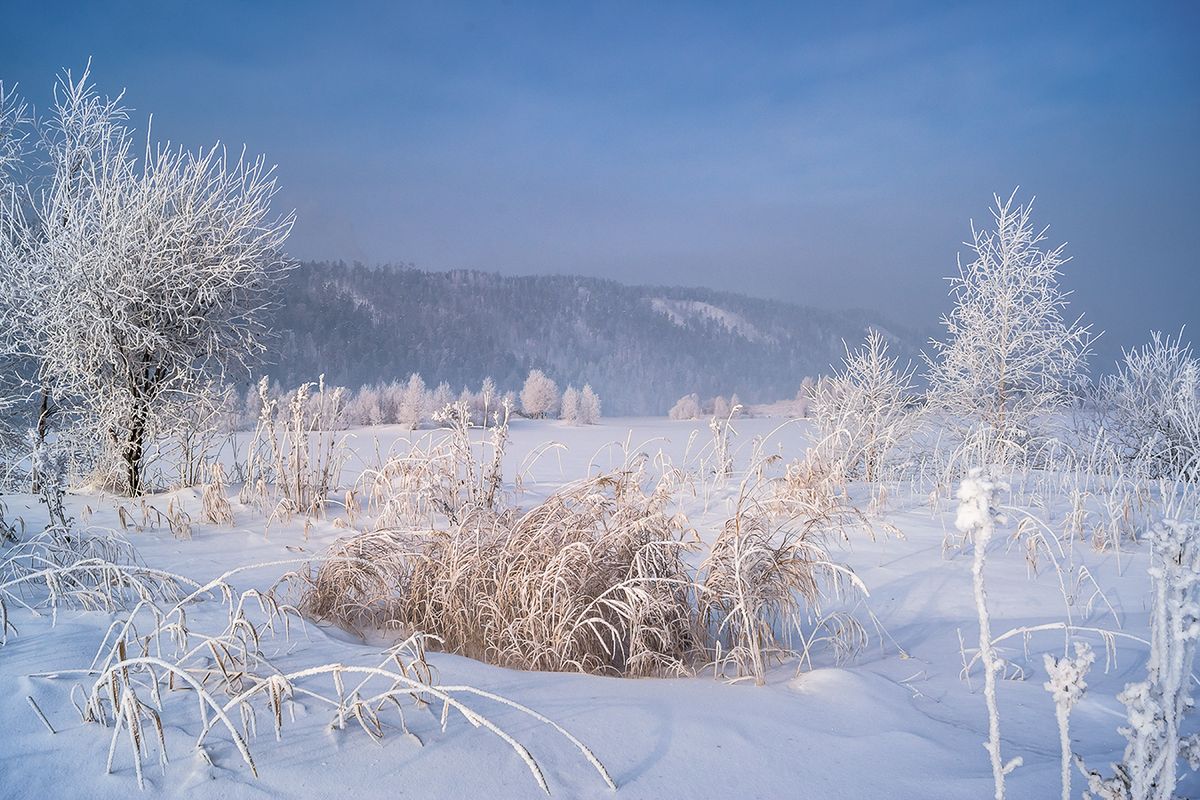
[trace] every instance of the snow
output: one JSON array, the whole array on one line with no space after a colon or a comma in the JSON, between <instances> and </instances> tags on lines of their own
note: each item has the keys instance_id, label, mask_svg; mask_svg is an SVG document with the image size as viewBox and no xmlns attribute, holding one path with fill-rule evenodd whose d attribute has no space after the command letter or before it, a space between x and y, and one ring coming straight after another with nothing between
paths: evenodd
<instances>
[{"instance_id":1,"label":"snow","mask_svg":"<svg viewBox=\"0 0 1200 800\"><path fill-rule=\"evenodd\" d=\"M941 507L893 490L885 519L902 534L870 537L859 531L834 551L870 588L869 606L881 626L866 651L840 666L818 649L812 669L798 673L795 662L772 669L764 687L727 684L706 674L674 679L629 679L506 670L440 652L429 656L444 682L470 684L508 697L552 718L592 748L620 787L614 795L576 752L546 728L498 704L480 703L480 709L531 749L555 796L577 798L741 797L867 797L974 798L991 795L993 777L982 744L989 734L979 665L965 681L961 673L979 636L969 549L955 549L955 502L944 497ZM260 775L255 780L229 740L215 733L208 741L212 765L199 760L192 746L200 729L194 713L163 716L170 762L162 772L147 758L147 789L152 796L202 798L321 797L534 797L540 794L524 764L500 740L458 721L442 733L436 715L407 714L410 728L424 747L393 730L377 745L357 725L331 731L328 711L301 699L279 742L264 718L252 743ZM30 677L36 674L87 667L114 616L103 612L60 612L56 621L14 607L10 615L17 630L0 649L0 796L7 798L127 798L138 794L128 749L119 748L111 775L105 774L109 730L81 722L70 697L73 677ZM181 490L146 498L155 509L176 502L193 514L193 539L177 541L165 527L126 533L149 565L205 581L239 565L313 557L346 531L329 520L273 525L239 502L232 486L233 527L200 524L200 490ZM588 471L620 463L623 447L664 453L681 463L694 433L699 442L709 437L708 422L605 418L599 426L573 427L550 421L514 421L505 474L509 482L530 453L547 441L561 442L529 466L516 500L525 506ZM1053 699L1046 693L1043 653L1066 655L1061 631L1007 639L996 647L1006 664L997 685L1005 756L1024 760L1006 779L1010 798L1058 798L1060 751ZM1146 646L1119 637L1109 659L1101 641L1092 642L1098 656L1071 717L1071 746L1092 768L1104 770L1122 754L1124 711L1116 695L1145 675ZM1012 543L1012 525L998 524L986 571L992 632L1065 621L1068 612L1053 568L1031 569L1025 548ZM1150 606L1147 545L1102 552L1078 543L1070 556L1089 571L1113 608L1081 598L1071 611L1076 624L1114 628L1146 639ZM310 624L305 632L263 645L282 667L292 669L329 663L376 665L385 643ZM809 431L803 421L735 420L734 467L744 469L755 436L788 458L800 455ZM710 539L728 514L736 491L736 482L685 496L683 510L702 539ZM136 508L137 501L75 492L67 497L68 511L82 524L120 530L119 507ZM366 460L411 434L397 425L349 431L351 446ZM30 532L45 523L45 512L31 495L4 496L9 517L21 516ZM237 587L267 589L287 565L238 574ZM197 625L226 613L201 602L188 615ZM1190 775L1177 787L1181 795L1200 793L1200 784ZM57 733L47 731L26 698L33 698ZM1053 527L1065 509L1036 510Z\"/></svg>"},{"instance_id":2,"label":"snow","mask_svg":"<svg viewBox=\"0 0 1200 800\"><path fill-rule=\"evenodd\" d=\"M706 302L695 300L679 300L660 298L652 298L651 303L654 310L665 315L677 326L686 327L690 321L696 318L718 322L726 331L752 342L771 341L770 337L741 315Z\"/></svg>"}]
</instances>

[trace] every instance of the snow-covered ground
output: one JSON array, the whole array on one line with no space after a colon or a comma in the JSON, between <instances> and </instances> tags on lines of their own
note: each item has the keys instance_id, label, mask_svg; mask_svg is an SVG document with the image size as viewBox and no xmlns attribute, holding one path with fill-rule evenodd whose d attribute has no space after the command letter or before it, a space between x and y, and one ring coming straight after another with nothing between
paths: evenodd
<instances>
[{"instance_id":1,"label":"snow-covered ground","mask_svg":"<svg viewBox=\"0 0 1200 800\"><path fill-rule=\"evenodd\" d=\"M953 533L953 502L942 497L940 508L895 486L882 514L896 531L873 539L862 531L834 544L834 555L853 569L870 590L871 644L849 662L837 665L827 651L815 649L813 668L799 671L795 662L772 668L766 685L729 684L707 674L675 679L632 679L513 671L442 653L429 655L443 682L469 684L509 697L553 719L590 746L617 783L616 798L974 798L991 796L993 780L984 748L987 724L979 667L964 681L963 662L978 639L969 553L943 547ZM425 744L394 734L375 744L357 724L332 730L327 709L300 698L279 742L265 719L252 743L260 777L256 779L220 730L208 739L209 765L191 749L200 728L195 713L164 716L169 763L162 772L153 756L146 761L148 795L211 798L270 797L536 797L541 793L522 761L499 738L456 721L443 734L436 714L408 714L410 730ZM12 607L13 632L0 650L0 796L7 798L126 798L139 792L127 746L116 751L113 774L105 774L110 731L81 721L70 691L82 676L30 677L88 666L115 615L97 611L60 613L56 621ZM1065 586L1043 557L1034 570L1023 542L1011 536L1018 513L999 532L986 572L994 633L1068 619L1145 637L1148 625L1148 553L1142 544L1101 552L1082 542L1063 546L1080 584ZM526 468L515 502L526 506L568 481L622 460L623 444L682 461L693 431L696 446L710 435L705 422L609 418L602 425L578 428L523 420L513 423L506 478ZM236 502L237 487L229 488L236 523L230 528L195 523L191 540L175 539L165 527L125 532L147 564L204 582L238 565L313 557L346 531L334 524L335 512L305 531L301 519L269 528L259 513ZM1010 676L999 685L1004 755L1025 761L1009 777L1009 797L1059 798L1059 747L1052 700L1043 687L1042 652L1062 653L1061 631L1006 640ZM1142 678L1146 648L1133 641L1116 639L1114 663L1105 664L1104 645L1096 638L1097 659L1086 696L1072 715L1072 746L1092 767L1105 769L1121 755L1124 710L1115 697L1127 682ZM582 757L551 730L502 705L479 700L476 707L531 749L556 797L614 797ZM377 664L384 645L311 623L305 631L263 643L278 665L292 669L328 663ZM752 418L736 422L738 468L744 468L754 436L790 459L801 454L806 434L804 424ZM702 539L710 539L730 513L735 481L684 499L682 509ZM121 498L78 493L68 497L69 512L82 524L119 530ZM387 427L350 431L351 446L367 459L405 434ZM30 532L45 524L45 513L32 496L7 496L8 517L21 516ZM281 565L239 574L232 581L240 588L268 588L289 566ZM158 509L175 500L199 520L200 492L184 490L146 499ZM188 615L193 620L225 616L224 606L200 603ZM1066 510L1053 508L1032 510L1053 528ZM551 439L563 444L528 464L527 455ZM1200 794L1194 775L1180 785L1181 795ZM27 698L35 701L57 733L48 732ZM343 484L363 465L350 462Z\"/></svg>"}]
</instances>

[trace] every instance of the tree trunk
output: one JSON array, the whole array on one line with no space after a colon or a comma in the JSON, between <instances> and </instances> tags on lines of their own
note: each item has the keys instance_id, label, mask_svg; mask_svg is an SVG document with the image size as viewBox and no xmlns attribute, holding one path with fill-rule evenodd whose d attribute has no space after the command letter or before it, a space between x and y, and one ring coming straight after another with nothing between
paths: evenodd
<instances>
[{"instance_id":1,"label":"tree trunk","mask_svg":"<svg viewBox=\"0 0 1200 800\"><path fill-rule=\"evenodd\" d=\"M45 444L48 432L50 411L49 406L49 389L42 387L40 404L36 427L36 442L39 447ZM31 489L33 493L38 493L41 489L41 477L37 469L36 460L31 475Z\"/></svg>"},{"instance_id":2,"label":"tree trunk","mask_svg":"<svg viewBox=\"0 0 1200 800\"><path fill-rule=\"evenodd\" d=\"M141 463L144 452L144 440L145 430L144 413L139 405L133 416L123 452L125 463L127 489L129 496L138 496L141 492Z\"/></svg>"}]
</instances>

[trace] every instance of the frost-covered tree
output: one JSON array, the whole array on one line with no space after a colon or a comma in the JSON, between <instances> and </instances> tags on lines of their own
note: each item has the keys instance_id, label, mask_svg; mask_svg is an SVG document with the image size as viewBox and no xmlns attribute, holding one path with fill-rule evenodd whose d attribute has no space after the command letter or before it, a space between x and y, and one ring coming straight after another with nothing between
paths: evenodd
<instances>
[{"instance_id":1,"label":"frost-covered tree","mask_svg":"<svg viewBox=\"0 0 1200 800\"><path fill-rule=\"evenodd\" d=\"M592 388L590 384L585 384L579 399L579 424L591 425L598 424L601 418L601 402L599 397Z\"/></svg>"},{"instance_id":2,"label":"frost-covered tree","mask_svg":"<svg viewBox=\"0 0 1200 800\"><path fill-rule=\"evenodd\" d=\"M21 267L24 257L21 231L25 225L15 174L20 170L32 120L27 105L19 96L14 87L8 87L0 80L0 452L19 444L21 438L10 418L16 414L22 399L22 383L20 369L20 345L16 323L22 312L11 303L16 299L8 286L17 270Z\"/></svg>"},{"instance_id":3,"label":"frost-covered tree","mask_svg":"<svg viewBox=\"0 0 1200 800\"><path fill-rule=\"evenodd\" d=\"M380 401L380 388L375 386L365 385L359 389L347 403L344 414L347 423L355 425L380 425L384 422L383 408Z\"/></svg>"},{"instance_id":4,"label":"frost-covered tree","mask_svg":"<svg viewBox=\"0 0 1200 800\"><path fill-rule=\"evenodd\" d=\"M889 453L912 431L914 416L909 406L913 389L913 370L911 366L900 367L897 359L889 355L887 342L878 331L871 330L860 347L852 351L847 345L842 368L818 384L814 391L812 412L823 449L837 458L848 476L861 476L868 481L876 481Z\"/></svg>"},{"instance_id":5,"label":"frost-covered tree","mask_svg":"<svg viewBox=\"0 0 1200 800\"><path fill-rule=\"evenodd\" d=\"M489 375L482 381L479 397L485 411L489 413L497 407L499 399L495 382Z\"/></svg>"},{"instance_id":6,"label":"frost-covered tree","mask_svg":"<svg viewBox=\"0 0 1200 800\"><path fill-rule=\"evenodd\" d=\"M426 409L427 399L425 382L419 374L413 372L405 386L400 398L397 411L397 422L402 425L414 429L418 428L426 416Z\"/></svg>"},{"instance_id":7,"label":"frost-covered tree","mask_svg":"<svg viewBox=\"0 0 1200 800\"><path fill-rule=\"evenodd\" d=\"M464 386L460 393L456 402L455 406L464 410L467 421L473 424L482 424L483 420L479 413L482 406L478 401L477 395L470 390L468 386Z\"/></svg>"},{"instance_id":8,"label":"frost-covered tree","mask_svg":"<svg viewBox=\"0 0 1200 800\"><path fill-rule=\"evenodd\" d=\"M452 390L447 382L442 381L434 390L431 396L431 413L436 413L441 411L454 402L454 396Z\"/></svg>"},{"instance_id":9,"label":"frost-covered tree","mask_svg":"<svg viewBox=\"0 0 1200 800\"><path fill-rule=\"evenodd\" d=\"M1068 259L1063 254L1064 246L1044 249L1046 229L1035 229L1031 220L1032 204L1017 205L1014 193L1006 200L996 196L993 210L994 230L981 230L972 223L971 260L964 265L960 257L958 275L949 279L955 308L941 320L947 332L944 340L931 342L934 354L929 360L930 401L956 418L1008 440L1025 438L1033 415L1057 405L1081 382L1092 337L1090 327L1064 317L1070 295L1059 286L1060 268Z\"/></svg>"},{"instance_id":10,"label":"frost-covered tree","mask_svg":"<svg viewBox=\"0 0 1200 800\"><path fill-rule=\"evenodd\" d=\"M726 419L730 416L731 408L729 401L724 396L718 395L711 400L711 415L719 419Z\"/></svg>"},{"instance_id":11,"label":"frost-covered tree","mask_svg":"<svg viewBox=\"0 0 1200 800\"><path fill-rule=\"evenodd\" d=\"M386 423L399 423L399 410L404 398L408 383L395 380L379 387L381 412Z\"/></svg>"},{"instance_id":12,"label":"frost-covered tree","mask_svg":"<svg viewBox=\"0 0 1200 800\"><path fill-rule=\"evenodd\" d=\"M512 390L506 390L501 399L501 408L508 409L513 409L517 408L518 396L516 392Z\"/></svg>"},{"instance_id":13,"label":"frost-covered tree","mask_svg":"<svg viewBox=\"0 0 1200 800\"><path fill-rule=\"evenodd\" d=\"M579 393L571 384L564 390L561 400L560 419L571 425L581 424L581 418L580 397Z\"/></svg>"},{"instance_id":14,"label":"frost-covered tree","mask_svg":"<svg viewBox=\"0 0 1200 800\"><path fill-rule=\"evenodd\" d=\"M559 403L559 393L556 383L539 370L533 369L529 374L520 395L522 411L527 417L542 418L555 412Z\"/></svg>"},{"instance_id":15,"label":"frost-covered tree","mask_svg":"<svg viewBox=\"0 0 1200 800\"><path fill-rule=\"evenodd\" d=\"M698 419L703 413L702 407L698 396L694 393L681 397L673 406L668 413L669 418L675 420L687 420Z\"/></svg>"},{"instance_id":16,"label":"frost-covered tree","mask_svg":"<svg viewBox=\"0 0 1200 800\"><path fill-rule=\"evenodd\" d=\"M18 252L3 288L19 311L4 321L14 326L22 356L34 363L42 400L39 423L45 422L50 408L58 409L60 437L66 438L68 421L75 438L97 448L108 478L123 492L140 493L150 443L163 440L183 416L179 410L216 386L229 368L244 368L263 348L262 315L276 282L292 266L281 250L293 223L293 215L275 216L270 206L277 189L273 170L262 158L231 157L222 146L193 151L147 142L142 152L120 100L100 96L85 73L77 80L65 72L37 140L39 169L31 171L26 208L10 234Z\"/></svg>"},{"instance_id":17,"label":"frost-covered tree","mask_svg":"<svg viewBox=\"0 0 1200 800\"><path fill-rule=\"evenodd\" d=\"M11 187L13 180L13 174L20 170L30 136L30 126L33 120L28 105L18 93L16 86L8 86L0 79L0 187Z\"/></svg>"}]
</instances>

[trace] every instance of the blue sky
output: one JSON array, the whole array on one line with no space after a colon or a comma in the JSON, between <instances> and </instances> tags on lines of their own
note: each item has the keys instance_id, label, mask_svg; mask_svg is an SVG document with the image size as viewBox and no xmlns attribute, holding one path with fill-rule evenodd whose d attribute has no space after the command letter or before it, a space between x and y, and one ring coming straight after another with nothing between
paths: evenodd
<instances>
[{"instance_id":1,"label":"blue sky","mask_svg":"<svg viewBox=\"0 0 1200 800\"><path fill-rule=\"evenodd\" d=\"M1037 194L1037 217L1074 257L1065 276L1079 309L1108 331L1105 351L1140 342L1152 326L1172 330L1200 323L1195 231L1200 185L1200 5L1177 3L652 4L648 3L364 4L297 2L8 4L0 34L0 77L44 107L56 71L93 60L94 77L109 92L124 88L138 120L153 112L156 135L194 147L220 139L267 155L281 170L281 204L300 213L291 249L299 257L416 263L420 267L593 274L629 282L704 285L829 307L869 306L907 323L929 326L946 306L945 283L971 218L983 220L992 192Z\"/></svg>"}]
</instances>

